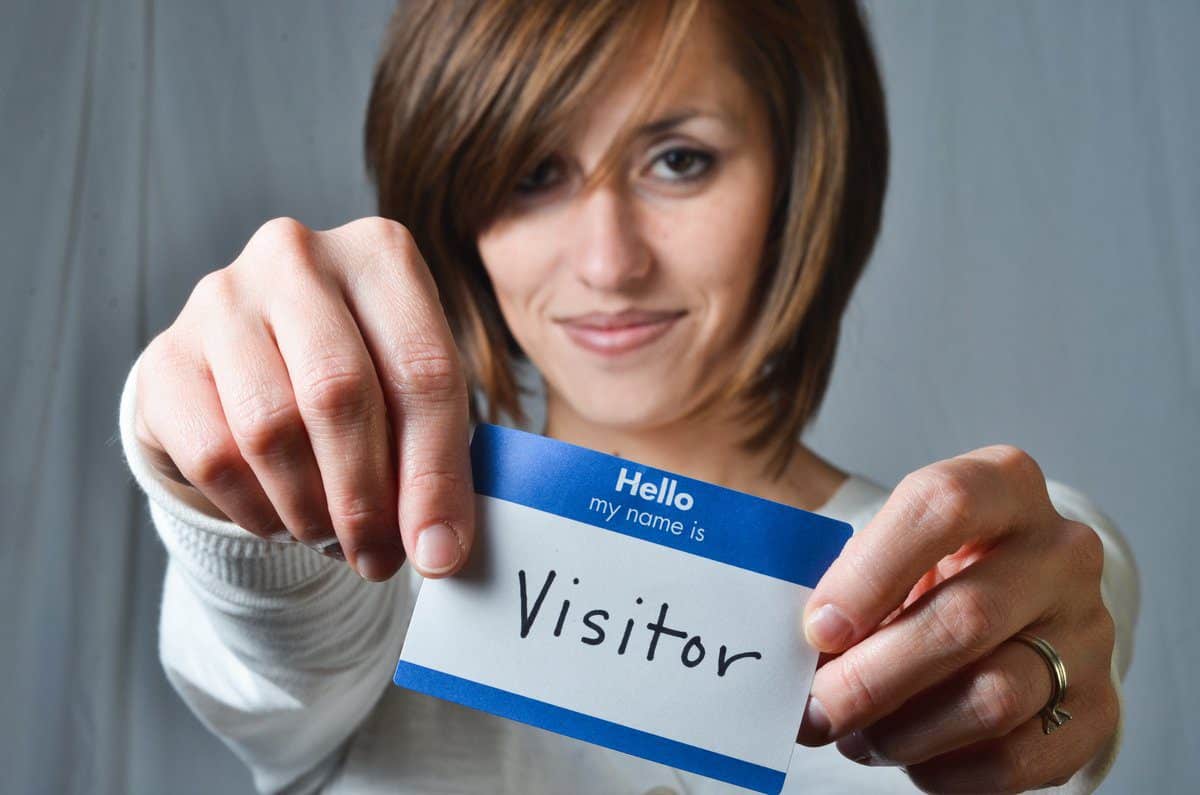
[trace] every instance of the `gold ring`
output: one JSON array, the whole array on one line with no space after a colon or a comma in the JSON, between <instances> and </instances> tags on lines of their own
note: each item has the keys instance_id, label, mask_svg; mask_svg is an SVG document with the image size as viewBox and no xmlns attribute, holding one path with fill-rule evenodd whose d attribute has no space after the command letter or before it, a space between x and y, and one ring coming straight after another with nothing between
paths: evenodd
<instances>
[{"instance_id":1,"label":"gold ring","mask_svg":"<svg viewBox=\"0 0 1200 795\"><path fill-rule=\"evenodd\" d=\"M1020 632L1011 638L1032 647L1045 661L1050 671L1052 682L1052 693L1046 705L1040 711L1043 721L1043 733L1049 735L1073 716L1061 706L1066 696L1068 682L1065 664L1053 647L1046 640L1027 632Z\"/></svg>"}]
</instances>

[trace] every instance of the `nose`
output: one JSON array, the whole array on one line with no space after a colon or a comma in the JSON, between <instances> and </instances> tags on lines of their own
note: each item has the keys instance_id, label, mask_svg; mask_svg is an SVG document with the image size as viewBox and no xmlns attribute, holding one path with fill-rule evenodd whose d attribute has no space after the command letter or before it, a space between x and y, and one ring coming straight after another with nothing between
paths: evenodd
<instances>
[{"instance_id":1,"label":"nose","mask_svg":"<svg viewBox=\"0 0 1200 795\"><path fill-rule=\"evenodd\" d=\"M598 290L611 291L627 289L642 281L649 275L652 265L651 252L642 237L628 196L618 187L608 183L596 188L581 200L574 226L575 232L569 250L577 277L588 286Z\"/></svg>"}]
</instances>

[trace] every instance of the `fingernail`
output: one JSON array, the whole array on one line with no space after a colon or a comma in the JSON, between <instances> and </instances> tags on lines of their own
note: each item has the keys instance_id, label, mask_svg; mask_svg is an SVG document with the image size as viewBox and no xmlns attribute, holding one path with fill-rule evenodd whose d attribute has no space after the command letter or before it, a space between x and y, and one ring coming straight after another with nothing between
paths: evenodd
<instances>
[{"instance_id":1,"label":"fingernail","mask_svg":"<svg viewBox=\"0 0 1200 795\"><path fill-rule=\"evenodd\" d=\"M853 634L853 626L841 611L834 604L826 604L815 611L807 620L805 626L805 633L809 644L821 651L832 652L842 650Z\"/></svg>"},{"instance_id":2,"label":"fingernail","mask_svg":"<svg viewBox=\"0 0 1200 795\"><path fill-rule=\"evenodd\" d=\"M268 540L277 543L294 543L298 540L287 530L283 530L277 531L268 536Z\"/></svg>"},{"instance_id":3,"label":"fingernail","mask_svg":"<svg viewBox=\"0 0 1200 795\"><path fill-rule=\"evenodd\" d=\"M398 545L384 544L372 544L358 548L355 553L354 560L354 566L356 570L363 579L375 582L385 581L394 574L403 561L403 551Z\"/></svg>"},{"instance_id":4,"label":"fingernail","mask_svg":"<svg viewBox=\"0 0 1200 795\"><path fill-rule=\"evenodd\" d=\"M334 559L345 562L346 558L343 549L338 541L334 540L310 545L314 549L322 554Z\"/></svg>"},{"instance_id":5,"label":"fingernail","mask_svg":"<svg viewBox=\"0 0 1200 795\"><path fill-rule=\"evenodd\" d=\"M414 551L416 564L423 574L432 575L442 574L450 570L458 563L462 553L462 547L457 533L446 524L436 524L428 527L419 533Z\"/></svg>"},{"instance_id":6,"label":"fingernail","mask_svg":"<svg viewBox=\"0 0 1200 795\"><path fill-rule=\"evenodd\" d=\"M831 722L822 704L817 698L810 696L803 722L807 728L805 734L818 744L824 744L830 739L831 729Z\"/></svg>"},{"instance_id":7,"label":"fingernail","mask_svg":"<svg viewBox=\"0 0 1200 795\"><path fill-rule=\"evenodd\" d=\"M837 740L836 746L843 755L857 763L870 766L894 766L895 763L881 755L873 746L862 730L857 730Z\"/></svg>"}]
</instances>

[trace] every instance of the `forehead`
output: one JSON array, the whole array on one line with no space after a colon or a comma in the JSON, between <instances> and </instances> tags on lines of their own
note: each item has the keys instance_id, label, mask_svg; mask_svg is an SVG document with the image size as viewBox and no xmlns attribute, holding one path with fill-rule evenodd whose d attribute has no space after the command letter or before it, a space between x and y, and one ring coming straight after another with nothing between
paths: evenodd
<instances>
[{"instance_id":1,"label":"forehead","mask_svg":"<svg viewBox=\"0 0 1200 795\"><path fill-rule=\"evenodd\" d=\"M748 88L737 69L724 36L716 24L708 3L702 3L678 52L677 60L651 107L649 118L653 120L672 110L687 109L714 111L731 120L742 119L749 108ZM651 87L650 78L662 33L661 24L657 22L639 30L620 56L614 59L617 69L598 85L585 111L571 128L572 138L609 140L631 116L639 101Z\"/></svg>"}]
</instances>

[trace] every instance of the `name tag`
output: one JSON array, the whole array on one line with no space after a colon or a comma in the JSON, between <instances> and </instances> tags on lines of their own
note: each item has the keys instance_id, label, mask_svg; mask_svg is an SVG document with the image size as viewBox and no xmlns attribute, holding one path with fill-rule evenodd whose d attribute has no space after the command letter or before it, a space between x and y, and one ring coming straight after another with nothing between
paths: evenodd
<instances>
[{"instance_id":1,"label":"name tag","mask_svg":"<svg viewBox=\"0 0 1200 795\"><path fill-rule=\"evenodd\" d=\"M775 794L781 790L817 663L817 653L804 640L800 619L807 599L852 532L848 524L736 491L521 431L480 423L470 442L479 531L467 567L455 577L423 582L394 677L396 685L757 791Z\"/></svg>"}]
</instances>

